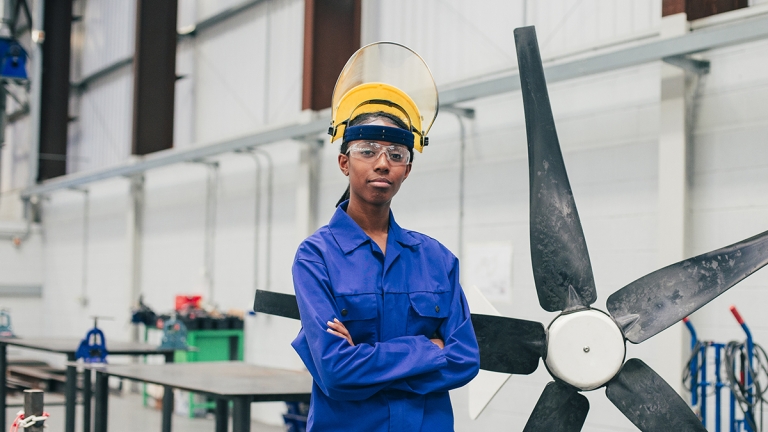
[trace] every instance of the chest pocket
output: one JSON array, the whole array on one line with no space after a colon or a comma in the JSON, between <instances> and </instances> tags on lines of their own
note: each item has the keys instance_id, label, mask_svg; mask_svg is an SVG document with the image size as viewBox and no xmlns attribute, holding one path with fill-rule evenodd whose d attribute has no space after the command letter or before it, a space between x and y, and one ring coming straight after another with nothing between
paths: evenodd
<instances>
[{"instance_id":1,"label":"chest pocket","mask_svg":"<svg viewBox=\"0 0 768 432\"><path fill-rule=\"evenodd\" d=\"M442 337L442 335L436 335L437 330L449 313L451 292L446 291L444 292L412 292L408 294L410 302L410 306L407 327L407 334L415 336L418 335L423 335L430 338L434 336Z\"/></svg>"},{"instance_id":2,"label":"chest pocket","mask_svg":"<svg viewBox=\"0 0 768 432\"><path fill-rule=\"evenodd\" d=\"M377 294L372 293L368 294L361 294L336 296L336 304L340 315L336 317L341 321L350 333L352 339L355 344L362 343L372 344L378 342L377 337L378 308Z\"/></svg>"}]
</instances>

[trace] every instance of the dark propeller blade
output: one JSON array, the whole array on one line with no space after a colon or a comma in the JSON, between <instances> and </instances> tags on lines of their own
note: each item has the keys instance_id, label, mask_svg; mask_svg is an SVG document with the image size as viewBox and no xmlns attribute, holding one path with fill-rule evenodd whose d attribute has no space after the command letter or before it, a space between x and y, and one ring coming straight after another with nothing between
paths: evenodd
<instances>
[{"instance_id":1,"label":"dark propeller blade","mask_svg":"<svg viewBox=\"0 0 768 432\"><path fill-rule=\"evenodd\" d=\"M558 141L535 31L533 27L514 29L528 140L530 195L530 237L533 271L540 304L546 311L557 311L592 304L597 298L591 265L583 232Z\"/></svg>"},{"instance_id":2,"label":"dark propeller blade","mask_svg":"<svg viewBox=\"0 0 768 432\"><path fill-rule=\"evenodd\" d=\"M546 386L526 424L523 432L579 432L584 424L589 408L589 401L575 389L559 382L550 382Z\"/></svg>"},{"instance_id":3,"label":"dark propeller blade","mask_svg":"<svg viewBox=\"0 0 768 432\"><path fill-rule=\"evenodd\" d=\"M652 432L663 431L706 431L699 419L688 406L686 402L657 374L647 365L639 359L630 359L625 363L617 376L607 384L606 393L608 398L630 421L642 431Z\"/></svg>"},{"instance_id":4,"label":"dark propeller blade","mask_svg":"<svg viewBox=\"0 0 768 432\"><path fill-rule=\"evenodd\" d=\"M257 289L253 308L255 312L260 312L300 320L300 315L297 302L296 297L293 295L261 290Z\"/></svg>"},{"instance_id":5,"label":"dark propeller blade","mask_svg":"<svg viewBox=\"0 0 768 432\"><path fill-rule=\"evenodd\" d=\"M611 314L623 328L626 338L634 343L640 343L665 329L689 315L768 263L768 231L738 243L676 263L642 277L612 294L607 301L607 307Z\"/></svg>"},{"instance_id":6,"label":"dark propeller blade","mask_svg":"<svg viewBox=\"0 0 768 432\"><path fill-rule=\"evenodd\" d=\"M546 348L545 344L546 340L544 327L541 323L505 317L476 314L471 314L472 322L480 349L480 369L503 373L527 375L535 371L539 363L539 358L544 356Z\"/></svg>"}]
</instances>

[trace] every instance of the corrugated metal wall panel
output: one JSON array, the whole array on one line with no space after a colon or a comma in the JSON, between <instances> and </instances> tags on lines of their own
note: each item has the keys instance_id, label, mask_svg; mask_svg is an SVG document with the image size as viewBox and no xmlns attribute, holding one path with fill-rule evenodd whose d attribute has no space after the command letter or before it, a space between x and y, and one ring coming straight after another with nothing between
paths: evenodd
<instances>
[{"instance_id":1,"label":"corrugated metal wall panel","mask_svg":"<svg viewBox=\"0 0 768 432\"><path fill-rule=\"evenodd\" d=\"M195 6L197 11L197 21L203 20L232 7L242 4L245 0L219 0L215 1L205 0L189 0L195 2Z\"/></svg>"},{"instance_id":2,"label":"corrugated metal wall panel","mask_svg":"<svg viewBox=\"0 0 768 432\"><path fill-rule=\"evenodd\" d=\"M116 164L128 158L131 152L132 102L133 72L129 67L124 69L90 86L88 91L81 95L78 102L77 120L70 123L67 168L68 173L90 170Z\"/></svg>"},{"instance_id":3,"label":"corrugated metal wall panel","mask_svg":"<svg viewBox=\"0 0 768 432\"><path fill-rule=\"evenodd\" d=\"M298 0L266 1L228 21L227 25L212 29L197 37L194 55L195 81L195 142L200 144L218 141L250 132L268 123L294 118L300 110L303 19L303 1ZM268 93L269 103L265 103L265 97ZM267 48L268 42L271 46L279 48ZM266 85L267 75L270 83Z\"/></svg>"},{"instance_id":4,"label":"corrugated metal wall panel","mask_svg":"<svg viewBox=\"0 0 768 432\"><path fill-rule=\"evenodd\" d=\"M82 27L83 36L81 75L85 76L132 54L134 50L136 4L136 0L123 0L116 2L111 2L95 0L87 0L84 6L83 21L77 26ZM72 77L76 80L80 77Z\"/></svg>"},{"instance_id":5,"label":"corrugated metal wall panel","mask_svg":"<svg viewBox=\"0 0 768 432\"><path fill-rule=\"evenodd\" d=\"M131 154L131 138L133 71L129 65L115 73L92 83L81 93L72 93L69 113L75 117L69 128L67 167L68 173L102 168L125 160ZM72 80L77 81L132 55L134 50L136 0L113 2L82 0L76 7L82 14L82 20L73 25Z\"/></svg>"},{"instance_id":6,"label":"corrugated metal wall panel","mask_svg":"<svg viewBox=\"0 0 768 432\"><path fill-rule=\"evenodd\" d=\"M571 51L656 28L660 25L660 2L653 0L637 0L622 2L607 0L524 0L510 1L496 0L483 2L483 7L477 7L476 3L453 0L431 0L414 3L406 0L377 0L364 3L364 43L380 40L393 40L410 46L423 56L432 69L439 84L449 83L516 66L515 50L512 29L524 25L536 25L543 57Z\"/></svg>"},{"instance_id":7,"label":"corrugated metal wall panel","mask_svg":"<svg viewBox=\"0 0 768 432\"><path fill-rule=\"evenodd\" d=\"M522 0L512 1L496 0L485 2L480 9L475 3L449 0L435 0L412 2L406 0L386 1L377 0L364 3L364 38L364 44L379 40L388 40L402 43L412 48L426 59L439 85L510 67L516 64L514 43L510 29L523 24L523 4ZM378 17L375 29L371 29L371 21Z\"/></svg>"},{"instance_id":8,"label":"corrugated metal wall panel","mask_svg":"<svg viewBox=\"0 0 768 432\"><path fill-rule=\"evenodd\" d=\"M659 26L661 17L660 10L660 2L653 0L637 0L621 2L598 0L549 0L545 1L528 1L528 24L536 25L543 54L546 58L548 53L575 50L604 41L642 32Z\"/></svg>"},{"instance_id":9,"label":"corrugated metal wall panel","mask_svg":"<svg viewBox=\"0 0 768 432\"><path fill-rule=\"evenodd\" d=\"M266 35L265 31L266 5L261 4L228 21L226 26L215 27L197 37L194 56L196 74L195 79L195 141L200 144L213 142L235 136L244 134L265 123L263 99L264 95L265 59L265 49Z\"/></svg>"},{"instance_id":10,"label":"corrugated metal wall panel","mask_svg":"<svg viewBox=\"0 0 768 432\"><path fill-rule=\"evenodd\" d=\"M185 77L177 82L174 146L180 148L201 143L209 143L248 133L269 122L273 123L293 119L300 110L301 90L303 15L303 0L266 0L219 27L215 27L180 45L177 56L177 73ZM107 166L124 160L130 153L130 131L132 96L132 69L126 68L104 81L95 83L72 104L79 119L71 125L69 172L73 172ZM91 1L82 5L84 19L76 30L76 76L85 76L131 54L133 50L135 18L135 0L114 5ZM219 3L189 1L180 2L179 25L186 26L241 2ZM267 44L280 47L268 49Z\"/></svg>"},{"instance_id":11,"label":"corrugated metal wall panel","mask_svg":"<svg viewBox=\"0 0 768 432\"><path fill-rule=\"evenodd\" d=\"M270 31L268 53L268 68L269 84L267 88L268 104L269 109L265 118L270 123L278 123L291 120L301 111L303 58L304 1L300 0L270 0L267 5L269 12L269 25Z\"/></svg>"}]
</instances>

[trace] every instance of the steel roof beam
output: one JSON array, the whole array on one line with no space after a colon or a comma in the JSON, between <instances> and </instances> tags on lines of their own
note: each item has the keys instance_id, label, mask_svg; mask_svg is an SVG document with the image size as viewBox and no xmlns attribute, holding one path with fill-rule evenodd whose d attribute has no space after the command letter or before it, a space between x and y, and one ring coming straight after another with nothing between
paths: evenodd
<instances>
[{"instance_id":1,"label":"steel roof beam","mask_svg":"<svg viewBox=\"0 0 768 432\"><path fill-rule=\"evenodd\" d=\"M768 15L714 27L706 28L673 38L659 39L636 46L566 62L544 66L545 74L548 83L570 79L639 65L668 58L678 57L713 49L768 38ZM518 72L514 71L497 77L440 92L440 103L448 105L496 95L521 89Z\"/></svg>"},{"instance_id":2,"label":"steel roof beam","mask_svg":"<svg viewBox=\"0 0 768 432\"><path fill-rule=\"evenodd\" d=\"M635 66L650 62L768 38L768 15L694 31L682 36L667 39L655 40L639 45L581 59L545 66L545 75L549 83ZM77 173L46 181L41 184L22 190L21 197L27 199L32 196L45 194L57 190L115 177L135 175L156 168L176 163L196 160L289 139L299 139L326 131L328 126L328 119L321 119L276 127L247 136L210 145L181 150L173 149L162 151L112 167L81 173ZM518 90L520 86L517 71L501 76L480 81L459 87L441 90L440 105L450 105Z\"/></svg>"},{"instance_id":3,"label":"steel roof beam","mask_svg":"<svg viewBox=\"0 0 768 432\"><path fill-rule=\"evenodd\" d=\"M174 149L159 151L115 166L87 172L71 174L48 181L22 191L20 196L24 199L37 195L43 195L61 189L70 188L97 181L118 177L128 177L142 173L152 169L183 162L197 161L222 154L251 148L288 139L297 138L315 134L327 130L329 122L324 119L297 124L286 125L270 129L248 136L209 145L180 150Z\"/></svg>"}]
</instances>

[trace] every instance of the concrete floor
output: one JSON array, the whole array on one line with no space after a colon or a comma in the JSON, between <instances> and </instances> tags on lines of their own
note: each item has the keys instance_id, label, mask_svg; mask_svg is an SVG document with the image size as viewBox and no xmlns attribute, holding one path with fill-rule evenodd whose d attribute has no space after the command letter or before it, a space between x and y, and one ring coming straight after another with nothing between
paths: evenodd
<instances>
[{"instance_id":1,"label":"concrete floor","mask_svg":"<svg viewBox=\"0 0 768 432\"><path fill-rule=\"evenodd\" d=\"M142 407L142 396L132 394L123 396L111 395L109 401L109 409L108 428L109 432L143 432L160 431L161 425L161 412L155 409ZM192 419L174 414L172 421L172 430L187 432L214 432L214 418L196 418ZM52 416L46 421L46 432L64 432L64 406L46 406L45 410ZM286 430L281 426L274 426L256 422L252 422L251 428L252 432L280 432ZM82 431L82 406L77 405L77 414L76 431ZM20 408L14 407L7 409L8 427Z\"/></svg>"}]
</instances>

